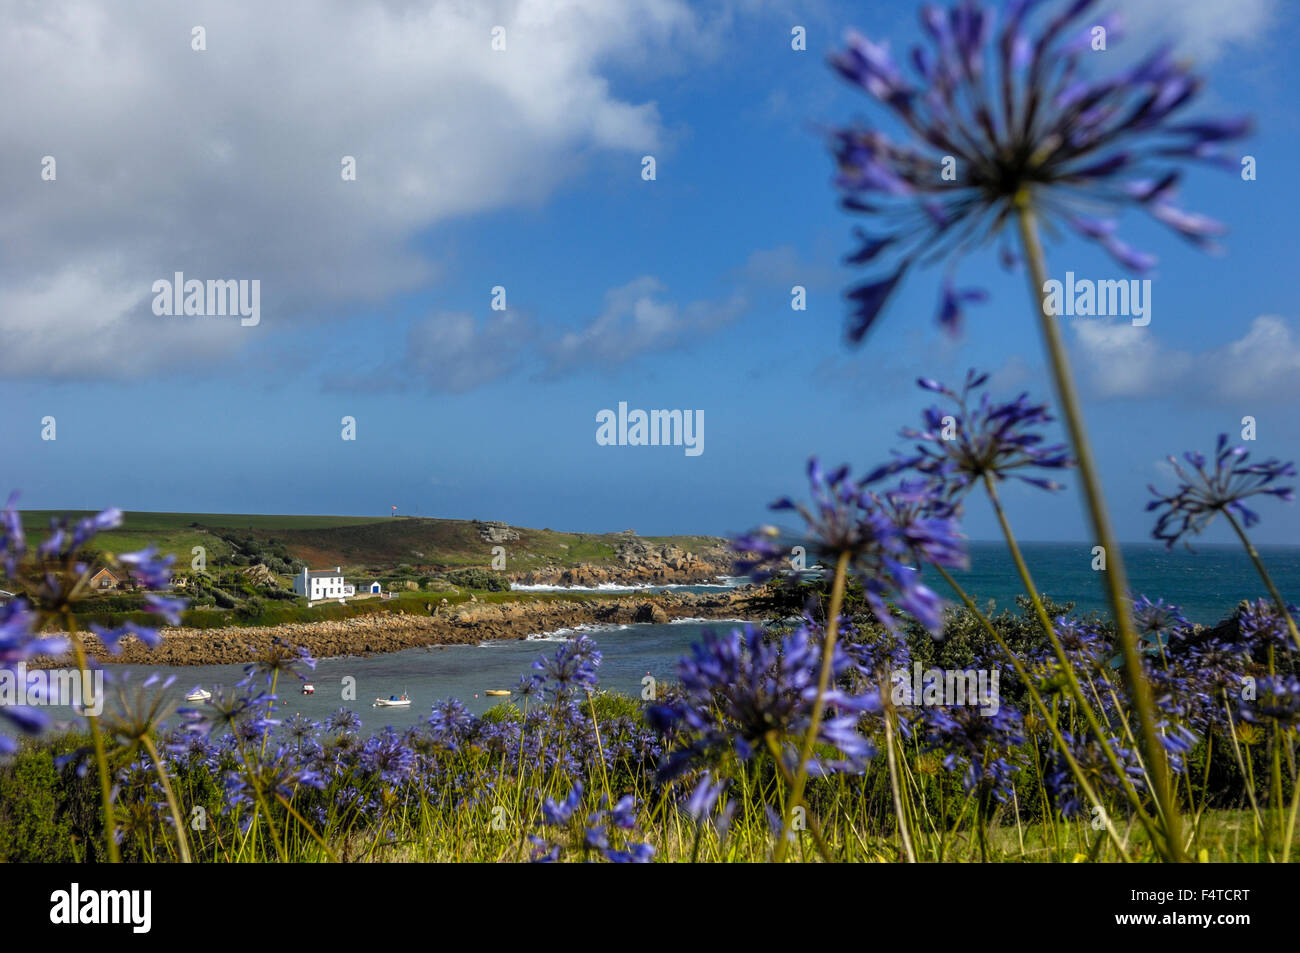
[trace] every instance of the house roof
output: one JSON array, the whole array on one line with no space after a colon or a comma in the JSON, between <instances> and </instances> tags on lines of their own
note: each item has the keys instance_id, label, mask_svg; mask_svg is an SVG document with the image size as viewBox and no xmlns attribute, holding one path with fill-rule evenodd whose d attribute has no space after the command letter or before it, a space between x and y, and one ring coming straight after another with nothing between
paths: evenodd
<instances>
[{"instance_id":1,"label":"house roof","mask_svg":"<svg viewBox=\"0 0 1300 953\"><path fill-rule=\"evenodd\" d=\"M335 570L328 570L324 571L307 571L307 577L312 579L323 578L341 578L343 574Z\"/></svg>"},{"instance_id":2,"label":"house roof","mask_svg":"<svg viewBox=\"0 0 1300 953\"><path fill-rule=\"evenodd\" d=\"M105 573L113 577L116 581L121 581L125 576L114 572L107 567L103 567L96 571L91 578L93 579Z\"/></svg>"}]
</instances>

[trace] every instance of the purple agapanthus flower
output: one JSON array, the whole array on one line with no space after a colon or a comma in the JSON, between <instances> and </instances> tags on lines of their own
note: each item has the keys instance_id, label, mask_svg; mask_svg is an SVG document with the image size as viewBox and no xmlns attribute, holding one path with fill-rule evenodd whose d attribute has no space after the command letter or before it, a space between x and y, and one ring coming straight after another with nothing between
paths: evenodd
<instances>
[{"instance_id":1,"label":"purple agapanthus flower","mask_svg":"<svg viewBox=\"0 0 1300 953\"><path fill-rule=\"evenodd\" d=\"M0 558L3 562L6 575L10 578L16 577L18 561L25 555L27 547L21 516L16 507L19 494L16 490L10 494L4 510L0 512Z\"/></svg>"},{"instance_id":2,"label":"purple agapanthus flower","mask_svg":"<svg viewBox=\"0 0 1300 953\"><path fill-rule=\"evenodd\" d=\"M1166 604L1162 598L1153 602L1144 595L1133 601L1132 609L1134 624L1138 635L1146 641L1161 646L1165 645L1174 634L1188 628L1190 624L1177 605Z\"/></svg>"},{"instance_id":3,"label":"purple agapanthus flower","mask_svg":"<svg viewBox=\"0 0 1300 953\"><path fill-rule=\"evenodd\" d=\"M92 622L89 627L105 648L111 654L119 654L121 650L120 643L121 639L127 636L134 636L150 648L154 648L163 641L155 629L138 625L128 620L118 627L108 629Z\"/></svg>"},{"instance_id":4,"label":"purple agapanthus flower","mask_svg":"<svg viewBox=\"0 0 1300 953\"><path fill-rule=\"evenodd\" d=\"M1241 703L1240 715L1246 722L1267 724L1273 722L1286 727L1300 727L1300 679L1293 675L1278 675L1258 679L1256 698Z\"/></svg>"},{"instance_id":5,"label":"purple agapanthus flower","mask_svg":"<svg viewBox=\"0 0 1300 953\"><path fill-rule=\"evenodd\" d=\"M917 442L912 452L896 454L895 459L871 472L864 481L870 483L910 469L940 488L945 500L956 501L987 475L999 481L1012 477L1051 491L1063 488L1057 481L1023 472L1027 470L1061 470L1074 465L1065 444L1048 444L1039 429L1054 420L1046 405L1031 403L1026 392L1009 401L995 402L983 391L975 403L972 398L987 382L989 375L969 370L960 392L931 379L918 379L920 388L947 397L954 406L950 409L934 406L923 411L923 429L904 428L900 435Z\"/></svg>"},{"instance_id":6,"label":"purple agapanthus flower","mask_svg":"<svg viewBox=\"0 0 1300 953\"><path fill-rule=\"evenodd\" d=\"M1157 498L1147 504L1147 511L1162 510L1153 531L1153 537L1164 540L1168 549L1185 536L1200 534L1221 510L1239 516L1245 528L1254 525L1260 517L1242 501L1256 495L1270 495L1289 502L1294 500L1294 487L1274 485L1279 479L1296 477L1295 464L1273 458L1257 463L1249 463L1249 452L1243 447L1229 445L1227 434L1219 434L1212 470L1207 468L1208 461L1203 454L1192 452L1183 454L1190 471L1172 456L1168 458L1180 483L1172 494L1162 494L1153 486L1149 489Z\"/></svg>"},{"instance_id":7,"label":"purple agapanthus flower","mask_svg":"<svg viewBox=\"0 0 1300 953\"><path fill-rule=\"evenodd\" d=\"M759 629L749 625L722 635L706 631L702 641L692 645L691 654L678 662L681 695L667 703L650 706L646 714L653 727L687 741L667 759L660 773L664 779L673 779L695 764L707 764L732 752L744 761L766 747L769 736L781 746L806 735L817 690L823 646L806 625L784 638L769 638ZM859 713L879 707L877 698L849 695L834 685L854 664L838 643L831 661L832 685L823 697L831 714L820 722L818 740L837 749L842 759L814 766L815 773L860 767L874 752L869 740L856 729Z\"/></svg>"},{"instance_id":8,"label":"purple agapanthus flower","mask_svg":"<svg viewBox=\"0 0 1300 953\"><path fill-rule=\"evenodd\" d=\"M879 101L901 124L905 136L895 140L880 129L857 126L835 130L830 136L844 208L871 217L873 231L859 232L860 248L846 259L852 264L881 266L881 272L848 292L854 309L848 330L850 341L860 341L911 268L957 257L997 238L1023 202L1050 224L1059 223L1102 247L1125 268L1142 272L1156 261L1117 238L1117 214L1135 207L1199 246L1208 246L1224 227L1175 205L1180 161L1195 160L1235 165L1237 157L1220 152L1221 145L1250 132L1246 118L1182 120L1182 114L1200 90L1201 80L1165 46L1107 78L1087 78L1083 65L1093 28L1107 19L1081 19L1097 5L1096 0L1007 0L1000 21L992 7L965 0L946 9L924 6L920 21L928 44L911 49L909 76L886 45L852 32L830 63L841 76ZM956 289L949 271L939 303L939 319L949 331L959 328L963 303L984 297L979 289Z\"/></svg>"},{"instance_id":9,"label":"purple agapanthus flower","mask_svg":"<svg viewBox=\"0 0 1300 953\"><path fill-rule=\"evenodd\" d=\"M929 745L944 754L943 763L945 770L962 770L962 788L969 793L978 789L1001 802L1010 794L1016 763L1022 757L1014 750L1024 742L1021 716L1015 708L1005 704L991 714L975 706L929 707L923 709Z\"/></svg>"},{"instance_id":10,"label":"purple agapanthus flower","mask_svg":"<svg viewBox=\"0 0 1300 953\"><path fill-rule=\"evenodd\" d=\"M805 522L804 534L787 537L771 526L736 538L733 546L746 555L737 562L737 572L765 579L789 567L793 544L804 547L807 556L833 567L842 555L849 556L848 569L862 584L866 601L883 626L895 627L886 601L892 598L933 633L941 628L941 599L922 582L919 563L929 560L946 567L964 568L967 564L963 538L953 515L934 515L932 510L893 504L850 479L848 466L827 473L815 457L807 465L812 499L810 506L784 498L772 504L772 510L795 510Z\"/></svg>"},{"instance_id":11,"label":"purple agapanthus flower","mask_svg":"<svg viewBox=\"0 0 1300 953\"><path fill-rule=\"evenodd\" d=\"M598 683L598 669L602 656L594 641L585 634L563 644L553 655L536 660L532 666L544 689L558 699L564 699L576 691L584 693L596 690Z\"/></svg>"},{"instance_id":12,"label":"purple agapanthus flower","mask_svg":"<svg viewBox=\"0 0 1300 953\"><path fill-rule=\"evenodd\" d=\"M149 589L162 589L168 586L170 579L170 568L176 557L172 554L160 555L156 546L151 546L141 551L119 555L118 560L130 570L135 579Z\"/></svg>"}]
</instances>

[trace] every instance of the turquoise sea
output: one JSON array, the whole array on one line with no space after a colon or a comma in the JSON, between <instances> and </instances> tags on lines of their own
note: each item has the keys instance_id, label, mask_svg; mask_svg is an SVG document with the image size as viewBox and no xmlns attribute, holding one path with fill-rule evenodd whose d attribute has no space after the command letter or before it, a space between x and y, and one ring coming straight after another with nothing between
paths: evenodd
<instances>
[{"instance_id":1,"label":"turquoise sea","mask_svg":"<svg viewBox=\"0 0 1300 953\"><path fill-rule=\"evenodd\" d=\"M1196 546L1192 553L1180 547L1168 552L1162 544L1127 544L1122 549L1132 592L1178 605L1192 622L1213 624L1229 613L1241 599L1267 598L1267 593L1250 559L1240 546ZM1090 569L1093 561L1091 544L1025 543L1021 547L1038 589L1060 602L1074 602L1078 611L1105 610L1106 604L1101 574ZM991 598L1000 606L1014 606L1014 597L1023 591L1007 548L999 543L974 543L970 545L971 566L968 572L956 574L959 583L979 606ZM1300 547L1259 547L1260 555L1285 598L1300 604ZM934 587L946 596L953 596L939 579Z\"/></svg>"}]
</instances>

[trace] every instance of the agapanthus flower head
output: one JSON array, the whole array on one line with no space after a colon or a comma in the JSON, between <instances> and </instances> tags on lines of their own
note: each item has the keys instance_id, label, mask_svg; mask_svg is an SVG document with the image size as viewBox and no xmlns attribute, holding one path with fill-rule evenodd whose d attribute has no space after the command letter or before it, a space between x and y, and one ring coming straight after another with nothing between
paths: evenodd
<instances>
[{"instance_id":1,"label":"agapanthus flower head","mask_svg":"<svg viewBox=\"0 0 1300 953\"><path fill-rule=\"evenodd\" d=\"M917 505L915 494L925 495L924 488L900 487L894 500L880 496L850 478L848 466L827 473L815 457L807 465L812 499L809 505L783 498L772 504L772 510L797 512L805 524L803 532L785 536L774 528L766 528L734 539L734 548L747 555L737 562L737 572L765 579L789 567L792 541L803 548L807 557L834 567L842 556L848 556L848 569L862 584L866 601L883 626L895 627L887 602L891 598L933 633L941 628L942 600L921 581L920 565L928 560L947 567L964 568L967 563L963 539L953 511Z\"/></svg>"},{"instance_id":2,"label":"agapanthus flower head","mask_svg":"<svg viewBox=\"0 0 1300 953\"><path fill-rule=\"evenodd\" d=\"M598 670L602 656L594 640L584 634L565 643L552 655L536 660L532 666L545 691L562 700L575 692L592 692L598 688Z\"/></svg>"},{"instance_id":3,"label":"agapanthus flower head","mask_svg":"<svg viewBox=\"0 0 1300 953\"><path fill-rule=\"evenodd\" d=\"M110 752L124 758L141 757L147 742L162 730L165 721L176 710L175 699L170 691L176 680L176 675L164 677L157 673L135 678L129 670L112 675L113 698L99 720L110 747Z\"/></svg>"},{"instance_id":4,"label":"agapanthus flower head","mask_svg":"<svg viewBox=\"0 0 1300 953\"><path fill-rule=\"evenodd\" d=\"M476 719L458 699L452 698L437 702L432 707L432 713L427 722L431 729L432 737L441 745L456 751L476 724Z\"/></svg>"},{"instance_id":5,"label":"agapanthus flower head","mask_svg":"<svg viewBox=\"0 0 1300 953\"><path fill-rule=\"evenodd\" d=\"M416 767L416 754L390 725L365 741L360 754L359 763L363 771L377 777L386 785L395 785L409 780Z\"/></svg>"},{"instance_id":6,"label":"agapanthus flower head","mask_svg":"<svg viewBox=\"0 0 1300 953\"><path fill-rule=\"evenodd\" d=\"M1153 602L1144 595L1133 601L1132 609L1133 619L1138 635L1148 641L1164 645L1174 633L1187 628L1190 624L1177 605L1167 604L1162 598Z\"/></svg>"},{"instance_id":7,"label":"agapanthus flower head","mask_svg":"<svg viewBox=\"0 0 1300 953\"><path fill-rule=\"evenodd\" d=\"M848 292L855 306L848 332L854 343L862 338L910 269L956 257L996 239L1023 203L1029 203L1049 225L1061 224L1102 247L1125 268L1145 271L1156 261L1117 238L1117 216L1126 208L1138 208L1196 245L1207 246L1223 226L1174 204L1182 160L1237 163L1219 151L1221 144L1245 135L1251 125L1245 119L1181 119L1202 86L1201 80L1163 46L1107 78L1088 78L1082 63L1095 55L1089 47L1091 29L1104 21L1082 16L1097 6L1096 0L1007 0L999 25L994 9L970 0L961 0L946 10L927 5L920 14L927 45L912 48L908 75L887 46L853 33L830 64L843 77L879 101L901 124L904 138L894 139L880 129L857 126L835 130L830 136L845 208L870 217L874 231L859 233L861 245L847 260L853 264L880 264L882 272ZM952 331L960 325L963 303L983 299L982 290L956 288L949 270L938 308L940 322Z\"/></svg>"},{"instance_id":8,"label":"agapanthus flower head","mask_svg":"<svg viewBox=\"0 0 1300 953\"><path fill-rule=\"evenodd\" d=\"M1266 599L1243 604L1237 618L1240 642L1244 650L1256 657L1263 658L1270 647L1278 650L1289 649L1292 645L1286 619L1281 616L1275 604ZM1292 618L1300 614L1300 610L1293 606L1287 606Z\"/></svg>"},{"instance_id":9,"label":"agapanthus flower head","mask_svg":"<svg viewBox=\"0 0 1300 953\"><path fill-rule=\"evenodd\" d=\"M1060 489L1062 484L1037 474L1040 470L1061 470L1074 465L1066 445L1047 443L1040 429L1054 420L1046 405L1033 403L1025 392L1010 401L993 401L983 388L989 375L969 370L960 391L930 379L920 379L917 384L925 390L942 395L952 404L948 407L933 406L923 411L923 428L903 428L901 436L917 442L911 453L897 454L895 459L867 475L868 484L901 471L915 471L940 489L939 496L954 502L987 476L1000 481L1012 477L1048 490Z\"/></svg>"},{"instance_id":10,"label":"agapanthus flower head","mask_svg":"<svg viewBox=\"0 0 1300 953\"><path fill-rule=\"evenodd\" d=\"M1254 525L1260 517L1242 502L1252 496L1271 495L1288 502L1294 501L1294 487L1275 485L1278 480L1297 476L1294 464L1273 458L1257 463L1249 463L1249 453L1243 446L1231 446L1226 434L1219 434L1212 468L1203 454L1188 451L1183 457L1186 467L1172 456L1167 457L1180 483L1172 494L1163 494L1153 486L1149 489L1156 498L1147 504L1147 511L1162 510L1153 531L1154 537L1165 541L1167 548L1172 548L1179 539L1202 532L1220 511L1239 516L1245 528Z\"/></svg>"},{"instance_id":11,"label":"agapanthus flower head","mask_svg":"<svg viewBox=\"0 0 1300 953\"><path fill-rule=\"evenodd\" d=\"M944 752L943 767L947 770L962 770L963 789L969 793L979 788L1001 801L1009 795L1016 762L1019 757L1014 750L1025 741L1020 713L1011 705L1002 705L991 714L974 705L948 707L930 706L923 709L930 749Z\"/></svg>"},{"instance_id":12,"label":"agapanthus flower head","mask_svg":"<svg viewBox=\"0 0 1300 953\"><path fill-rule=\"evenodd\" d=\"M344 707L340 707L337 711L330 715L325 722L325 729L332 734L353 734L359 731L362 726L362 721L358 714Z\"/></svg>"},{"instance_id":13,"label":"agapanthus flower head","mask_svg":"<svg viewBox=\"0 0 1300 953\"><path fill-rule=\"evenodd\" d=\"M198 708L180 708L178 712L187 731L202 733L211 736L220 736L240 730L241 726L246 726L251 734L259 737L280 723L270 717L269 710L276 700L276 696L261 691L254 693L247 691L233 692L221 686L215 686L211 697Z\"/></svg>"},{"instance_id":14,"label":"agapanthus flower head","mask_svg":"<svg viewBox=\"0 0 1300 953\"><path fill-rule=\"evenodd\" d=\"M1257 681L1255 698L1241 702L1240 717L1250 724L1267 724L1271 722L1290 728L1300 727L1300 679L1293 675L1265 676Z\"/></svg>"},{"instance_id":15,"label":"agapanthus flower head","mask_svg":"<svg viewBox=\"0 0 1300 953\"><path fill-rule=\"evenodd\" d=\"M801 738L807 729L817 691L823 645L806 625L781 638L768 637L761 629L748 625L723 634L706 631L701 642L692 645L691 654L678 662L680 695L666 703L650 706L646 716L657 728L670 730L687 742L670 756L660 772L665 780L674 778L695 764L708 764L731 753L744 760L767 748L769 737L779 745ZM873 707L873 698L849 695L833 686L823 698L831 713L820 722L818 741L836 747L843 759L814 769L857 768L873 753L867 738L856 730L858 713ZM836 681L854 665L837 643L831 662L831 675Z\"/></svg>"},{"instance_id":16,"label":"agapanthus flower head","mask_svg":"<svg viewBox=\"0 0 1300 953\"><path fill-rule=\"evenodd\" d=\"M1089 733L1076 735L1062 728L1062 736L1084 776L1097 794L1121 792L1127 783L1140 793L1145 789L1145 778L1136 750L1126 746L1122 738L1112 737L1107 741L1124 774L1123 778L1116 774L1096 737ZM1050 755L1047 769L1044 773L1044 783L1063 815L1069 817L1089 814L1097 805L1088 803L1073 771L1059 750L1054 748Z\"/></svg>"},{"instance_id":17,"label":"agapanthus flower head","mask_svg":"<svg viewBox=\"0 0 1300 953\"><path fill-rule=\"evenodd\" d=\"M268 688L282 676L292 676L304 682L307 677L299 667L315 670L316 660L305 647L295 647L277 636L273 636L269 645L254 661L245 666L245 677L237 684L244 688L250 686L259 678L263 679Z\"/></svg>"}]
</instances>

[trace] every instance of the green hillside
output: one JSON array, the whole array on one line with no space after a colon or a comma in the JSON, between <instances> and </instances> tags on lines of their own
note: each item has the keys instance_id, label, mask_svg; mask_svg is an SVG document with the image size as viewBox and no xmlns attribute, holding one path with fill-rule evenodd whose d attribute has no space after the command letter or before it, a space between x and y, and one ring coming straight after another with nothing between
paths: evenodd
<instances>
[{"instance_id":1,"label":"green hillside","mask_svg":"<svg viewBox=\"0 0 1300 953\"><path fill-rule=\"evenodd\" d=\"M411 517L363 517L299 515L226 514L126 512L122 528L97 536L91 547L103 553L122 553L157 544L162 551L175 554L180 567L188 566L194 546L204 546L209 562L247 564L241 557L263 552L279 553L311 566L334 566L381 571L401 566L430 570L491 566L494 542L484 538L486 524L475 521ZM588 534L510 527L520 537L499 543L505 546L511 572L557 565L614 564L618 544L627 537L620 534ZM724 542L712 536L645 537L646 542L671 543L692 552L716 551ZM46 533L53 511L23 511L23 524L34 544ZM77 511L71 515L78 518L92 514Z\"/></svg>"}]
</instances>

